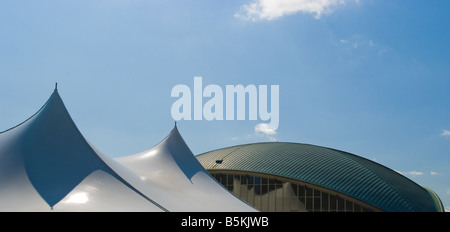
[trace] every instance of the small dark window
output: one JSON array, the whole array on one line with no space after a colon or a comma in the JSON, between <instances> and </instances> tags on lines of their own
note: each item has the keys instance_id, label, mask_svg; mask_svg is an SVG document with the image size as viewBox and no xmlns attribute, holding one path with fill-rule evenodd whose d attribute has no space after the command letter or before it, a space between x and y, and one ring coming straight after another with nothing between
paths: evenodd
<instances>
[{"instance_id":1,"label":"small dark window","mask_svg":"<svg viewBox=\"0 0 450 232\"><path fill-rule=\"evenodd\" d=\"M218 164L220 164L224 161L222 160L216 160L217 165Z\"/></svg>"}]
</instances>

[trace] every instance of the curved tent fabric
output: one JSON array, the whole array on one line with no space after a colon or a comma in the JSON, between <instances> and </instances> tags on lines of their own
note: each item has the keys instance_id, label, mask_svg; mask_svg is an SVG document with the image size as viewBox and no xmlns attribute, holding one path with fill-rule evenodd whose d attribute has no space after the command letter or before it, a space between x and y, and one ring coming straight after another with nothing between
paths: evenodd
<instances>
[{"instance_id":1,"label":"curved tent fabric","mask_svg":"<svg viewBox=\"0 0 450 232\"><path fill-rule=\"evenodd\" d=\"M124 200L130 198L140 202L139 205L146 205L148 211L166 211L163 207L154 202L127 181L136 177L131 176L119 176L105 161L109 158L98 153L85 139L75 125L64 105L56 88L50 98L38 112L23 123L0 134L0 211L41 211L62 209L70 211L88 209L82 205L111 205L110 210L115 211L124 211L129 210L129 206L122 203L118 204L111 193L99 191L93 183L101 183L92 178L95 173L103 172L102 179L108 179L109 187L115 186L119 189L127 188L131 194L120 196ZM69 201L69 207L64 200L75 189L83 189L84 199L77 207L71 208L74 202ZM87 179L90 184L85 186ZM93 198L99 199L94 203ZM95 210L101 211L100 207Z\"/></svg>"},{"instance_id":2,"label":"curved tent fabric","mask_svg":"<svg viewBox=\"0 0 450 232\"><path fill-rule=\"evenodd\" d=\"M166 186L162 185L149 185L142 177L113 159L101 153L84 138L71 118L56 88L52 95L40 110L26 121L10 129L0 133L0 211L145 211L162 212L174 209L186 211L195 211L199 209L194 205L185 204L178 208L168 203L178 201L178 199L167 199L172 196L183 198L188 202L198 202L197 198L201 198L200 191L198 195L184 195L184 190L177 185ZM207 182L206 173L198 173L194 171L203 166L185 160L179 159L184 164L194 165L192 170L188 165L183 166L180 173L175 172L169 174L180 174L184 177L189 176L191 181L201 180ZM178 147L174 144L170 144L166 149L179 153L179 149L188 149L184 142L182 147ZM154 172L163 172L162 166L152 166ZM169 192L176 192L176 194L164 196ZM200 209L209 211L210 209L206 207ZM164 180L170 181L170 177Z\"/></svg>"},{"instance_id":3,"label":"curved tent fabric","mask_svg":"<svg viewBox=\"0 0 450 232\"><path fill-rule=\"evenodd\" d=\"M203 167L195 157L181 136L176 125L166 138L156 146L146 151L130 156L118 158L117 161L136 173L150 186L160 186L162 191L160 195L153 195L154 199L166 206L171 211L235 211L255 211L257 210L232 194L213 178Z\"/></svg>"}]
</instances>

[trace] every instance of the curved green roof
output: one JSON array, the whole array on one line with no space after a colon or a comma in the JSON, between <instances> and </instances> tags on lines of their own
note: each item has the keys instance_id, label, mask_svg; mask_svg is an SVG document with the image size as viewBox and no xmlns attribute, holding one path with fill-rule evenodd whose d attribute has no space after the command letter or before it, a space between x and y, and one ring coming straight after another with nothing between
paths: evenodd
<instances>
[{"instance_id":1,"label":"curved green roof","mask_svg":"<svg viewBox=\"0 0 450 232\"><path fill-rule=\"evenodd\" d=\"M270 142L272 143L260 143L241 145L220 149L204 153L197 156L201 164L208 170L230 170L263 173L302 181L336 191L367 203L384 211L395 212L401 212L422 211L427 212L440 211L439 205L427 190L409 179L390 169L377 163L349 153L329 148L306 144Z\"/></svg>"}]
</instances>

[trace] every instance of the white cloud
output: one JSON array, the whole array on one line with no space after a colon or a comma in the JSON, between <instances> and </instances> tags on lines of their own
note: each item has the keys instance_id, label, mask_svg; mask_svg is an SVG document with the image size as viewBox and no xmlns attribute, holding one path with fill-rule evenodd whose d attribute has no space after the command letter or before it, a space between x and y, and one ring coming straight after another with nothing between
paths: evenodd
<instances>
[{"instance_id":1,"label":"white cloud","mask_svg":"<svg viewBox=\"0 0 450 232\"><path fill-rule=\"evenodd\" d=\"M263 123L259 123L261 124L257 124L254 129L256 134L260 136L266 137L270 140L268 141L274 142L278 141L276 137L273 136L277 134L277 132L269 127L269 124Z\"/></svg>"},{"instance_id":2,"label":"white cloud","mask_svg":"<svg viewBox=\"0 0 450 232\"><path fill-rule=\"evenodd\" d=\"M450 137L450 131L449 130L443 129L441 133L441 136L446 137Z\"/></svg>"},{"instance_id":3,"label":"white cloud","mask_svg":"<svg viewBox=\"0 0 450 232\"><path fill-rule=\"evenodd\" d=\"M239 141L244 142L256 142L261 140L261 138L266 139L269 141L273 142L277 142L279 140L275 137L278 133L277 134L276 130L270 128L269 124L263 123L259 123L261 124L257 124L254 128L254 131L255 132L240 136L235 136L228 138L234 142Z\"/></svg>"},{"instance_id":4,"label":"white cloud","mask_svg":"<svg viewBox=\"0 0 450 232\"><path fill-rule=\"evenodd\" d=\"M300 12L305 13L314 14L317 19L321 17L324 13L328 13L332 12L332 8L339 5L343 5L350 0L254 0L251 3L241 6L240 11L235 13L235 17L256 21L257 20L272 20L283 16L288 15L294 14ZM359 0L354 0L352 1L359 2Z\"/></svg>"},{"instance_id":5,"label":"white cloud","mask_svg":"<svg viewBox=\"0 0 450 232\"><path fill-rule=\"evenodd\" d=\"M423 172L415 171L412 171L405 173L411 175L416 176L420 176L424 174Z\"/></svg>"},{"instance_id":6,"label":"white cloud","mask_svg":"<svg viewBox=\"0 0 450 232\"><path fill-rule=\"evenodd\" d=\"M416 171L409 171L405 172L401 171L395 171L399 173L399 174L413 176L418 176L427 175L427 173L426 172ZM430 176L434 176L441 175L441 174L435 171L430 171L429 174Z\"/></svg>"},{"instance_id":7,"label":"white cloud","mask_svg":"<svg viewBox=\"0 0 450 232\"><path fill-rule=\"evenodd\" d=\"M273 135L278 133L274 130L269 128L269 125L265 123L260 123L255 126L255 132L261 132L267 135Z\"/></svg>"},{"instance_id":8,"label":"white cloud","mask_svg":"<svg viewBox=\"0 0 450 232\"><path fill-rule=\"evenodd\" d=\"M352 48L356 49L361 48L379 48L380 46L376 44L373 40L366 37L365 35L361 34L354 34L347 38L343 38L338 41L341 43L334 43L334 44Z\"/></svg>"},{"instance_id":9,"label":"white cloud","mask_svg":"<svg viewBox=\"0 0 450 232\"><path fill-rule=\"evenodd\" d=\"M424 174L423 172L415 171L411 171L407 172L397 171L399 173L403 175L419 176L424 175Z\"/></svg>"}]
</instances>

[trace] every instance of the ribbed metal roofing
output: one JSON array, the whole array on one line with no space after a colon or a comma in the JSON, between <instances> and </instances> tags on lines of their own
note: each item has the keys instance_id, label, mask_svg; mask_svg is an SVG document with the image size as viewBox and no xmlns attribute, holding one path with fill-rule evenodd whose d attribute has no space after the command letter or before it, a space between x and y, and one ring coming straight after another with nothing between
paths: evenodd
<instances>
[{"instance_id":1,"label":"ribbed metal roofing","mask_svg":"<svg viewBox=\"0 0 450 232\"><path fill-rule=\"evenodd\" d=\"M201 154L196 157L207 170L230 170L254 172L267 174L299 180L345 194L374 206L384 211L397 212L423 211L427 212L439 210L429 192L409 179L386 167L369 160L349 153L337 150L313 145L294 143L276 143L272 142L241 145L216 150Z\"/></svg>"}]
</instances>

